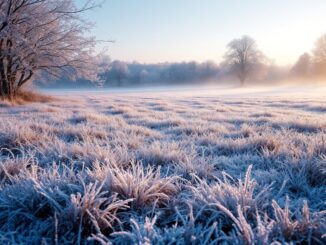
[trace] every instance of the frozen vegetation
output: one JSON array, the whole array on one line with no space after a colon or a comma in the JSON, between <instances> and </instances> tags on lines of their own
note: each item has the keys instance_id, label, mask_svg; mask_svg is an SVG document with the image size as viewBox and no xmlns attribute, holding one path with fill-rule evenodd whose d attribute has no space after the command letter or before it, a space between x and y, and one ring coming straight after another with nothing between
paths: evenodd
<instances>
[{"instance_id":1,"label":"frozen vegetation","mask_svg":"<svg viewBox=\"0 0 326 245\"><path fill-rule=\"evenodd\" d=\"M0 244L217 244L279 244L294 243L323 244L326 240L326 96L311 96L304 90L298 93L240 93L233 97L226 93L216 94L207 89L203 94L193 90L193 94L181 93L91 93L80 95L57 95L58 99L45 103L36 103L11 107L8 103L0 102L0 162Z\"/></svg>"}]
</instances>

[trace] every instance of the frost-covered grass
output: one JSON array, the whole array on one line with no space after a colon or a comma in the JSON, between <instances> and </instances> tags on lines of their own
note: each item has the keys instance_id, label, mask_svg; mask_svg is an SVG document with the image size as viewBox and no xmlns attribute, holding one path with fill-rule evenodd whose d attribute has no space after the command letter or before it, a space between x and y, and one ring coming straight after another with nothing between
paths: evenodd
<instances>
[{"instance_id":1,"label":"frost-covered grass","mask_svg":"<svg viewBox=\"0 0 326 245\"><path fill-rule=\"evenodd\" d=\"M326 99L318 96L292 97L285 94L260 96L244 95L231 96L206 94L172 94L167 93L103 94L63 96L59 100L18 106L0 105L0 244L246 244L295 243L324 244L326 238Z\"/></svg>"}]
</instances>

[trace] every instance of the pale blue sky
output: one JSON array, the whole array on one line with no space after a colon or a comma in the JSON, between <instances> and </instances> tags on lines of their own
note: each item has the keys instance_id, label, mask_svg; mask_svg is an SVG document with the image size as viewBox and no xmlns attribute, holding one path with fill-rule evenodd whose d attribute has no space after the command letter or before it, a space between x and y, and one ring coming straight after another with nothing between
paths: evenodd
<instances>
[{"instance_id":1,"label":"pale blue sky","mask_svg":"<svg viewBox=\"0 0 326 245\"><path fill-rule=\"evenodd\" d=\"M119 59L127 61L132 61L136 60L142 62L186 61L193 60L202 61L206 60L221 61L227 43L234 38L246 34L252 36L257 42L261 50L268 56L279 64L285 65L295 61L299 55L312 49L315 41L321 34L326 33L326 0L215 0L107 0L102 7L86 14L87 18L96 23L93 33L100 39L114 39L116 43L108 45L108 53L114 59Z\"/></svg>"}]
</instances>

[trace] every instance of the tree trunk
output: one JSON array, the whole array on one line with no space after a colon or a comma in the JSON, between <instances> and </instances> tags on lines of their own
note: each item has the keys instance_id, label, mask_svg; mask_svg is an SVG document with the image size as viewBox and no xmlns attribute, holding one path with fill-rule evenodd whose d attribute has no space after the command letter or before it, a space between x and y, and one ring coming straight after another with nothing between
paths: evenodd
<instances>
[{"instance_id":1,"label":"tree trunk","mask_svg":"<svg viewBox=\"0 0 326 245\"><path fill-rule=\"evenodd\" d=\"M4 71L3 62L0 61L0 87L1 93L0 93L2 97L7 98L9 98L10 91L10 87L8 83L8 79L7 81L5 73Z\"/></svg>"},{"instance_id":2,"label":"tree trunk","mask_svg":"<svg viewBox=\"0 0 326 245\"><path fill-rule=\"evenodd\" d=\"M0 96L4 98L12 100L14 98L15 92L14 81L15 83L15 78L11 76L7 77L4 72L3 68L1 65L1 61L0 64Z\"/></svg>"},{"instance_id":3,"label":"tree trunk","mask_svg":"<svg viewBox=\"0 0 326 245\"><path fill-rule=\"evenodd\" d=\"M1 92L1 96L7 99L11 99L11 87L8 82L4 79L5 80L1 79L1 88L0 86Z\"/></svg>"}]
</instances>

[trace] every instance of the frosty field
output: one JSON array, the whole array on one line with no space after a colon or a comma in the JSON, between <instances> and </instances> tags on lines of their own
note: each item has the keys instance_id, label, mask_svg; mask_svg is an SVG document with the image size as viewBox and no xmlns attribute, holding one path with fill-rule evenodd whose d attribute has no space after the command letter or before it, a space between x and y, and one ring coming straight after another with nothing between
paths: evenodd
<instances>
[{"instance_id":1,"label":"frosty field","mask_svg":"<svg viewBox=\"0 0 326 245\"><path fill-rule=\"evenodd\" d=\"M235 92L237 91L215 92L210 90L181 92L159 92L73 93L55 93L57 99L46 103L35 103L11 107L6 102L0 102L0 244L248 244L293 243L323 244L326 240L326 90L317 89L321 94L309 93L309 89L299 89L290 93L284 90Z\"/></svg>"}]
</instances>

